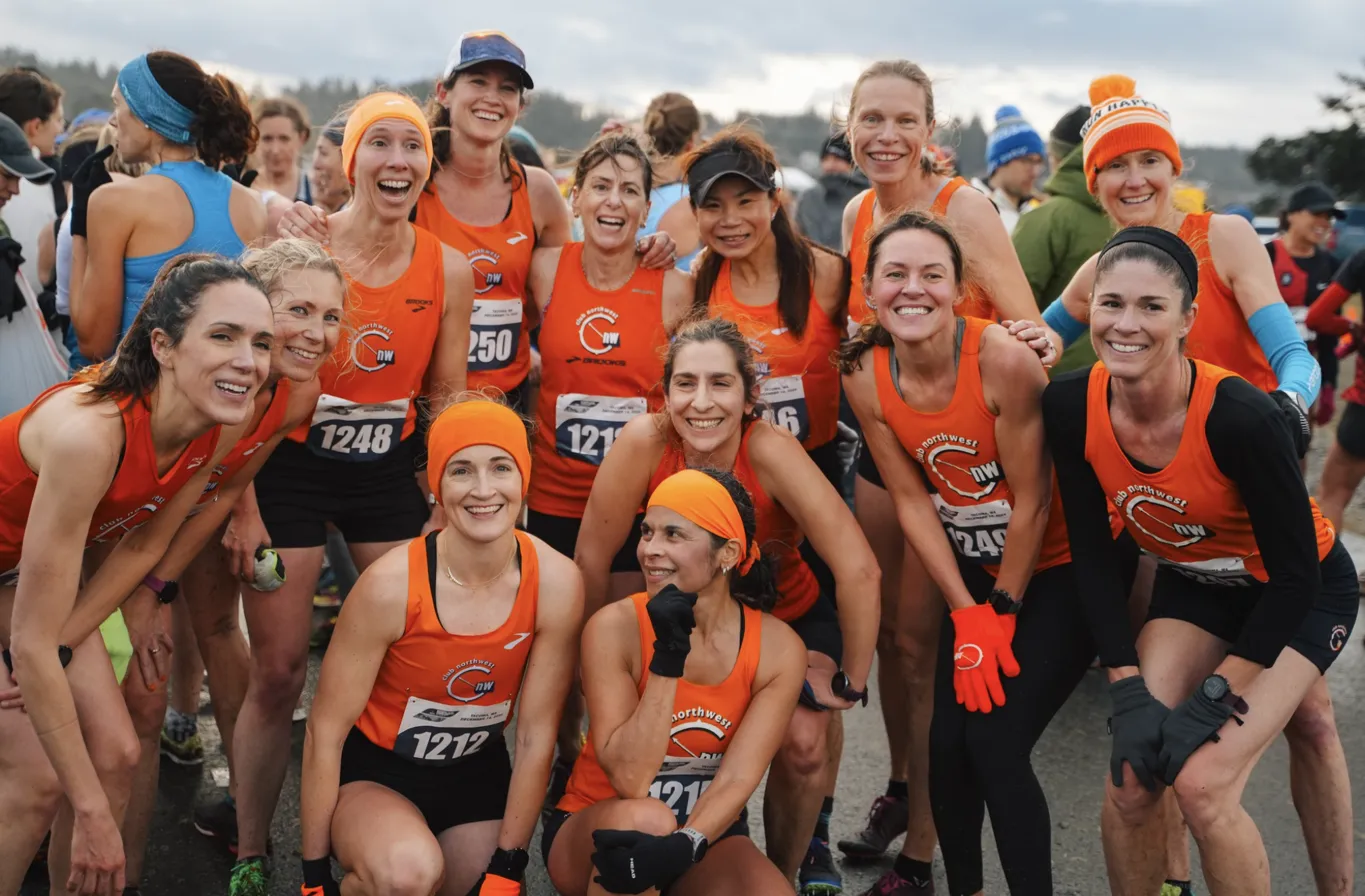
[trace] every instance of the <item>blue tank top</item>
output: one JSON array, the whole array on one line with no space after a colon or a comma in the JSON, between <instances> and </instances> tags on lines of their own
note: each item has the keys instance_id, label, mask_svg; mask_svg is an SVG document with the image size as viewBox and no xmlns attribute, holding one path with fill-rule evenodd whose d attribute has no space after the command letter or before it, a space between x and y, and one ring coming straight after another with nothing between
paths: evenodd
<instances>
[{"instance_id":1,"label":"blue tank top","mask_svg":"<svg viewBox=\"0 0 1365 896\"><path fill-rule=\"evenodd\" d=\"M666 212L675 204L688 198L687 185L683 181L655 186L650 193L650 211L638 234L641 238L657 232L659 222ZM700 246L692 252L677 259L676 267L685 273L690 272L692 261L700 251Z\"/></svg>"},{"instance_id":2,"label":"blue tank top","mask_svg":"<svg viewBox=\"0 0 1365 896\"><path fill-rule=\"evenodd\" d=\"M123 267L125 291L120 335L128 329L161 267L173 257L188 252L212 252L236 259L246 246L234 230L229 213L229 199L233 181L225 175L211 169L198 161L164 162L150 169L145 175L159 175L174 181L185 194L191 206L194 222L192 232L181 245L171 250L153 255L125 258Z\"/></svg>"}]
</instances>

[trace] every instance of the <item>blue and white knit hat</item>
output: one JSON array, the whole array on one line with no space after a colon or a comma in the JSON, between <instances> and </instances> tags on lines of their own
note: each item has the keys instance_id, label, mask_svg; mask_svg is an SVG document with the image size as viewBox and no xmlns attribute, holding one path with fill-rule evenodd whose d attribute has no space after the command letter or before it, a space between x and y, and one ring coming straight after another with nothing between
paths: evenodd
<instances>
[{"instance_id":1,"label":"blue and white knit hat","mask_svg":"<svg viewBox=\"0 0 1365 896\"><path fill-rule=\"evenodd\" d=\"M1006 105L999 108L995 114L996 127L989 136L986 153L987 177L991 176L1000 167L1015 159L1032 154L1043 156L1045 152L1044 141L1035 129L1025 120L1017 106Z\"/></svg>"}]
</instances>

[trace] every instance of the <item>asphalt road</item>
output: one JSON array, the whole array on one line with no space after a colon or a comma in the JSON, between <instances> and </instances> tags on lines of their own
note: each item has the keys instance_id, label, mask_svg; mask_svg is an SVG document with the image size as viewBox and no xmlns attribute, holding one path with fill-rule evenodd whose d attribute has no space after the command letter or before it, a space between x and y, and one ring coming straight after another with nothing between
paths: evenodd
<instances>
[{"instance_id":1,"label":"asphalt road","mask_svg":"<svg viewBox=\"0 0 1365 896\"><path fill-rule=\"evenodd\" d=\"M1035 751L1035 766L1051 804L1056 894L1088 895L1108 892L1099 837L1098 815L1109 749L1104 720L1109 707L1101 675L1089 673L1049 728ZM202 769L181 769L166 761L162 766L159 801L142 889L143 896L191 896L226 893L231 857L216 844L196 834L189 820L194 800L212 792L215 779L226 780L212 716L204 712L199 723L211 754ZM1296 896L1315 892L1297 816L1290 798L1287 753L1282 737L1263 758L1249 782L1244 802L1262 832L1270 858L1275 893ZM846 714L846 744L832 829L835 840L859 830L872 800L886 784L887 750L874 690L872 706ZM1365 650L1362 646L1365 624L1361 624L1328 675L1342 741L1349 760L1356 820L1355 851L1357 869L1365 864ZM298 838L298 776L304 725L295 724L290 771L271 835L276 851L271 893L287 896L299 893ZM843 865L845 893L858 894L870 887L889 864L889 860L869 865ZM1005 893L989 830L985 831L988 893ZM528 894L552 894L536 846L528 876ZM1309 469L1309 483L1315 483L1327 434L1319 434ZM1365 570L1365 537L1347 538L1358 566ZM1352 529L1365 531L1361 501L1352 506ZM36 875L25 896L36 896L46 889L41 875ZM761 818L761 790L751 803L751 818ZM935 867L939 893L947 892L940 865ZM1359 874L1355 893L1365 896L1365 874ZM1195 853L1197 892L1205 893ZM309 696L318 661L314 656L310 671ZM754 836L762 843L761 824L755 824Z\"/></svg>"}]
</instances>

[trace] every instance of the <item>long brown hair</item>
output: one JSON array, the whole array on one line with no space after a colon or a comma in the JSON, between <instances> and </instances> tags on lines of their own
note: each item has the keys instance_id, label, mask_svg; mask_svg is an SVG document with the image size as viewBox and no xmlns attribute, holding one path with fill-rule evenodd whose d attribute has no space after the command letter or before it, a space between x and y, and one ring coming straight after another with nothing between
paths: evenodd
<instances>
[{"instance_id":1,"label":"long brown hair","mask_svg":"<svg viewBox=\"0 0 1365 896\"><path fill-rule=\"evenodd\" d=\"M432 134L433 150L431 169L425 188L432 191L436 172L453 157L452 130L449 111L439 99L439 94L434 90L426 102L424 110ZM524 176L520 166L513 159L507 139L503 139L499 151L499 163L504 182L512 184L514 191L524 185ZM442 81L436 83L448 93L462 74L468 74L466 71L452 73ZM525 103L525 87L520 89L523 107Z\"/></svg>"},{"instance_id":2,"label":"long brown hair","mask_svg":"<svg viewBox=\"0 0 1365 896\"><path fill-rule=\"evenodd\" d=\"M585 148L576 161L572 181L576 188L583 184L589 172L604 161L611 161L615 166L617 157L623 156L633 159L640 167L645 197L648 198L653 182L653 170L649 154L634 135L623 131L615 131L600 135Z\"/></svg>"},{"instance_id":3,"label":"long brown hair","mask_svg":"<svg viewBox=\"0 0 1365 896\"><path fill-rule=\"evenodd\" d=\"M258 131L245 97L240 87L222 74L208 75L196 61L168 50L147 53L147 64L155 80L171 97L194 113L190 133L200 159L205 165L216 169L225 163L244 162L257 145Z\"/></svg>"}]
</instances>

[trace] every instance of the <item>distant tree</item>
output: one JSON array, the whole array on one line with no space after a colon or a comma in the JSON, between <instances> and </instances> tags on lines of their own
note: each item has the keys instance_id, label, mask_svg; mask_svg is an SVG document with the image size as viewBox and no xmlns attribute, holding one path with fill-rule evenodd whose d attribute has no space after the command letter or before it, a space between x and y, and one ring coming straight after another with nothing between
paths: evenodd
<instances>
[{"instance_id":1,"label":"distant tree","mask_svg":"<svg viewBox=\"0 0 1365 896\"><path fill-rule=\"evenodd\" d=\"M1287 139L1268 138L1260 143L1247 160L1248 168L1258 180L1289 187L1307 180L1321 180L1345 198L1365 199L1365 77L1341 72L1338 76L1344 88L1341 93L1320 98L1325 110L1346 120L1341 127L1331 130L1311 131L1301 136Z\"/></svg>"}]
</instances>

